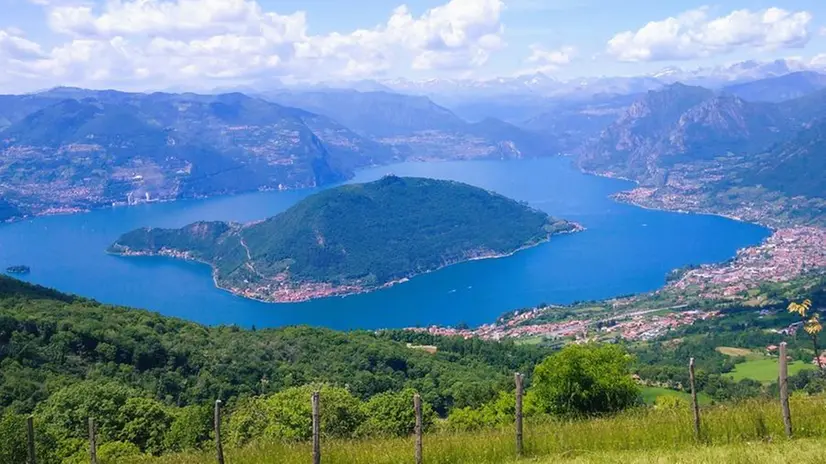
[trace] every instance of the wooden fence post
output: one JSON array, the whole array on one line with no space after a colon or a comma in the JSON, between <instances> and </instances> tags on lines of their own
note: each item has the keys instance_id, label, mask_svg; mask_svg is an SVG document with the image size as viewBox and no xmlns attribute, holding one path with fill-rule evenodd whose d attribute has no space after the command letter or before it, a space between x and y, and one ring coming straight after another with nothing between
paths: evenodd
<instances>
[{"instance_id":1,"label":"wooden fence post","mask_svg":"<svg viewBox=\"0 0 826 464\"><path fill-rule=\"evenodd\" d=\"M29 415L27 419L27 431L28 453L28 464L36 464L35 443L34 435L33 416Z\"/></svg>"},{"instance_id":2,"label":"wooden fence post","mask_svg":"<svg viewBox=\"0 0 826 464\"><path fill-rule=\"evenodd\" d=\"M523 452L523 414L522 410L523 388L523 375L517 372L515 375L516 393L515 391L516 398L515 409L516 445L516 451L518 456L522 456Z\"/></svg>"},{"instance_id":3,"label":"wooden fence post","mask_svg":"<svg viewBox=\"0 0 826 464\"><path fill-rule=\"evenodd\" d=\"M214 427L215 437L216 455L218 464L224 464L224 457L222 445L221 432L221 408L222 400L216 400L214 407Z\"/></svg>"},{"instance_id":4,"label":"wooden fence post","mask_svg":"<svg viewBox=\"0 0 826 464\"><path fill-rule=\"evenodd\" d=\"M313 464L320 464L321 460L320 439L320 428L319 405L319 392L317 391L312 393L311 399L312 407L312 429L313 437L312 441L313 453Z\"/></svg>"},{"instance_id":5,"label":"wooden fence post","mask_svg":"<svg viewBox=\"0 0 826 464\"><path fill-rule=\"evenodd\" d=\"M89 444L90 446L90 460L91 464L98 464L97 456L96 435L96 431L94 419L93 417L89 417L88 420Z\"/></svg>"},{"instance_id":6,"label":"wooden fence post","mask_svg":"<svg viewBox=\"0 0 826 464\"><path fill-rule=\"evenodd\" d=\"M792 437L792 426L789 402L788 381L788 366L786 350L786 342L781 342L779 348L779 385L780 399L783 417L784 426L787 437Z\"/></svg>"},{"instance_id":7,"label":"wooden fence post","mask_svg":"<svg viewBox=\"0 0 826 464\"><path fill-rule=\"evenodd\" d=\"M700 416L695 379L695 358L691 357L689 364L689 376L692 405L694 424L693 423L695 440L699 441L701 437L700 424Z\"/></svg>"},{"instance_id":8,"label":"wooden fence post","mask_svg":"<svg viewBox=\"0 0 826 464\"><path fill-rule=\"evenodd\" d=\"M422 464L422 435L423 431L422 410L421 398L419 393L415 393L413 398L415 417L415 426L414 430L415 438L415 464Z\"/></svg>"}]
</instances>

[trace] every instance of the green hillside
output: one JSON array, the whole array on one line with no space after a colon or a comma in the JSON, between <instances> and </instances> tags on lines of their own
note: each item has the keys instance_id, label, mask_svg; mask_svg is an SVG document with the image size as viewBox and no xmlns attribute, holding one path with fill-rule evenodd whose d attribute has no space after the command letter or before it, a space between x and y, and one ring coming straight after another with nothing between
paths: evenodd
<instances>
[{"instance_id":1,"label":"green hillside","mask_svg":"<svg viewBox=\"0 0 826 464\"><path fill-rule=\"evenodd\" d=\"M208 402L218 397L229 398L252 393L273 392L290 386L319 381L348 386L352 393L364 399L378 393L416 386L440 412L454 406L478 405L491 398L498 387L509 383L511 371L522 368L526 370L548 353L550 349L476 340L438 339L439 353L433 355L410 349L404 343L395 341L393 333L343 332L305 327L291 327L262 330L246 330L233 326L207 327L146 311L110 306L25 283L0 275L0 362L3 368L0 377L0 409L26 412L64 386L85 380L94 379L120 382L158 400L178 405ZM477 396L454 391L452 386L462 384Z\"/></svg>"},{"instance_id":2,"label":"green hillside","mask_svg":"<svg viewBox=\"0 0 826 464\"><path fill-rule=\"evenodd\" d=\"M26 429L18 426L23 414L35 413L41 462L61 462L56 458L83 452L87 416L97 417L101 443L120 441L153 453L186 448L209 440L209 405L218 397L231 409L242 412L250 397L293 398L313 385L323 385L325 395L339 395L356 409L349 411L358 420L386 404L409 403L411 389L419 391L432 414L444 415L455 407L479 407L511 384L513 371L528 372L551 351L546 348L443 337L431 341L439 349L435 355L408 347L403 332L345 332L299 327L248 331L234 326L207 327L154 313L105 305L0 276L0 462L22 462L4 460L23 442L13 437ZM243 421L227 430L245 430ZM365 433L375 426L364 422Z\"/></svg>"},{"instance_id":3,"label":"green hillside","mask_svg":"<svg viewBox=\"0 0 826 464\"><path fill-rule=\"evenodd\" d=\"M309 197L282 213L264 221L243 226L220 223L196 223L178 230L140 229L123 235L111 248L112 252L127 254L162 254L199 260L212 264L219 285L237 293L267 300L284 301L365 291L462 261L504 255L546 240L555 233L577 230L575 225L548 217L545 213L489 191L452 181L389 176L367 184L340 186Z\"/></svg>"}]
</instances>

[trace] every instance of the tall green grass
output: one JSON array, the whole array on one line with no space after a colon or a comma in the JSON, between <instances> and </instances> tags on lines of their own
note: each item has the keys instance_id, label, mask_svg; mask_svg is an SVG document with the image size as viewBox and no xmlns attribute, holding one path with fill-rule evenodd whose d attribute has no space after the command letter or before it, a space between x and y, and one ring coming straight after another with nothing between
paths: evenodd
<instances>
[{"instance_id":1,"label":"tall green grass","mask_svg":"<svg viewBox=\"0 0 826 464\"><path fill-rule=\"evenodd\" d=\"M804 439L791 441L747 443L728 445L696 447L677 451L673 450L626 451L610 452L593 452L575 456L555 456L536 460L535 464L556 464L560 463L573 464L734 464L823 464L826 459L824 452L826 445L826 439Z\"/></svg>"},{"instance_id":2,"label":"tall green grass","mask_svg":"<svg viewBox=\"0 0 826 464\"><path fill-rule=\"evenodd\" d=\"M525 423L525 460L536 462L557 462L562 460L609 459L613 456L677 456L682 451L699 449L692 432L692 416L689 408L665 409L641 408L606 418L577 421L533 420ZM759 442L785 443L779 402L766 400L751 400L739 404L708 407L702 410L702 446L727 447ZM458 463L489 464L515 461L515 447L512 426L502 429L456 434L440 433L424 436L424 460L429 464L451 464ZM412 461L413 443L411 439L371 439L347 441L325 441L322 448L323 462L347 464L394 464ZM308 444L261 441L240 449L226 450L228 464L310 463L311 452ZM793 397L791 404L796 438L826 438L826 397ZM214 462L215 458L211 451L173 455L158 458L146 457L118 461L132 464L189 464Z\"/></svg>"}]
</instances>

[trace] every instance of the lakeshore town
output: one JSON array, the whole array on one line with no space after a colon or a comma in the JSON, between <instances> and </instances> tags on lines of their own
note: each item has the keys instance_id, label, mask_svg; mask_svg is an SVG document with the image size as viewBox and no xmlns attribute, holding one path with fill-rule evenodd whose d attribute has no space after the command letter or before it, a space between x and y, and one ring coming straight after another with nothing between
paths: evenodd
<instances>
[{"instance_id":1,"label":"lakeshore town","mask_svg":"<svg viewBox=\"0 0 826 464\"><path fill-rule=\"evenodd\" d=\"M499 321L474 328L439 327L411 328L407 330L468 338L476 337L490 340L538 338L546 340L569 338L584 341L597 337L618 337L628 340L650 340L665 334L671 329L692 324L697 321L722 316L720 310L688 309L689 304L680 304L689 295L725 302L746 301L750 296L749 291L766 282L787 282L806 273L818 272L826 269L826 229L814 227L794 227L776 231L760 245L739 250L734 258L725 263L706 265L684 271L681 275L650 295L672 295L677 304L666 307L645 307L645 295L623 298L610 301L609 307L617 311L610 317L573 317L565 320L546 322L547 316L566 308L558 306L550 306L515 312ZM630 308L623 313L622 307Z\"/></svg>"}]
</instances>

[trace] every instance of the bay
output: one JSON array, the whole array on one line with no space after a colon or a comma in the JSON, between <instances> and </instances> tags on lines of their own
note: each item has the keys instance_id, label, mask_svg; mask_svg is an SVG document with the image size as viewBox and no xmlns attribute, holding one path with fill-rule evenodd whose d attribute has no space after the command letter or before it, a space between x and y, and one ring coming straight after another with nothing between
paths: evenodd
<instances>
[{"instance_id":1,"label":"bay","mask_svg":"<svg viewBox=\"0 0 826 464\"><path fill-rule=\"evenodd\" d=\"M111 256L104 251L120 234L138 227L179 227L198 220L252 221L274 215L315 191L261 192L224 197L103 209L84 214L44 217L0 226L0 267L24 263L32 269L23 279L108 303L147 309L202 323L265 327L299 324L345 329L467 324L474 325L491 322L503 312L536 305L598 299L653 290L661 286L668 271L685 265L717 262L732 258L739 248L760 243L770 232L765 228L720 217L648 210L614 202L609 195L634 186L629 182L586 175L575 170L566 158L508 161L476 161L397 164L360 171L351 182L373 181L388 173L455 180L486 188L522 201L558 217L580 222L587 228L586 232L555 237L549 242L505 258L464 263L415 278L406 283L367 294L328 298L293 304L271 304L242 299L214 287L208 266L165 258Z\"/></svg>"}]
</instances>

